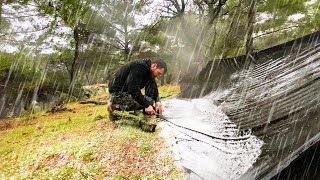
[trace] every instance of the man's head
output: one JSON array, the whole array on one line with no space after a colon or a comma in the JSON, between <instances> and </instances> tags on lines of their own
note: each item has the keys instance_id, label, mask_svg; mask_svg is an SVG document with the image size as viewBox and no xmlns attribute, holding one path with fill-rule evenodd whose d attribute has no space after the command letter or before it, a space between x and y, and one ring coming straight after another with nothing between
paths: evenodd
<instances>
[{"instance_id":1,"label":"man's head","mask_svg":"<svg viewBox=\"0 0 320 180\"><path fill-rule=\"evenodd\" d=\"M162 75L166 73L167 69L167 66L165 62L161 59L155 59L157 60L152 60L151 63L151 72L153 77L157 77Z\"/></svg>"}]
</instances>

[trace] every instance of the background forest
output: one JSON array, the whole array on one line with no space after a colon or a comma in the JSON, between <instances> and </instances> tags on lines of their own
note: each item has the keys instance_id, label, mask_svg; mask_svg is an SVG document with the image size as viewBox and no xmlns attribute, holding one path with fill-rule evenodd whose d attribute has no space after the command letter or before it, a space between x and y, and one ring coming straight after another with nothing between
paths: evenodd
<instances>
[{"instance_id":1,"label":"background forest","mask_svg":"<svg viewBox=\"0 0 320 180\"><path fill-rule=\"evenodd\" d=\"M35 110L36 106L41 109L51 106L64 96L80 98L84 95L80 87L90 84L106 83L118 67L132 60L146 58L163 58L169 65L169 72L157 83L161 84L177 83L186 75L195 76L208 61L243 55L250 57L253 52L268 48L313 32L320 31L320 0L153 0L17 0L0 0L0 95L0 117L18 116L27 110Z\"/></svg>"}]
</instances>

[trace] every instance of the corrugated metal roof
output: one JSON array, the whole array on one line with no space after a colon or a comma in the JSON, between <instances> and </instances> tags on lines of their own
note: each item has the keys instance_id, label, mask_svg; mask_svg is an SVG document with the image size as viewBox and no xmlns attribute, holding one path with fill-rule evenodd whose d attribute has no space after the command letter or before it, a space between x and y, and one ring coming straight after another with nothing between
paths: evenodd
<instances>
[{"instance_id":1,"label":"corrugated metal roof","mask_svg":"<svg viewBox=\"0 0 320 180\"><path fill-rule=\"evenodd\" d=\"M306 36L259 52L254 55L257 63L245 69L245 56L221 60L211 61L207 65L194 80L193 85L182 93L180 97L200 97L208 94L216 90L229 90L229 94L218 101L222 109L231 120L236 123L241 130L251 129L256 136L263 141L262 152L255 164L242 177L242 179L253 179L270 178L287 166L302 152L320 139L320 109L319 105L320 93L320 31Z\"/></svg>"}]
</instances>

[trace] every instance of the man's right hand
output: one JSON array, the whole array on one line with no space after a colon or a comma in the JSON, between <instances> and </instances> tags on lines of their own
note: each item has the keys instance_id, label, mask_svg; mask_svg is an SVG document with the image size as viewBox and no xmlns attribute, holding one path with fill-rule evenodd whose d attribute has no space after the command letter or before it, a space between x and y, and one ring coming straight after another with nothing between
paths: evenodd
<instances>
[{"instance_id":1,"label":"man's right hand","mask_svg":"<svg viewBox=\"0 0 320 180\"><path fill-rule=\"evenodd\" d=\"M150 104L148 107L144 109L146 113L150 115L154 115L155 113L154 109Z\"/></svg>"}]
</instances>

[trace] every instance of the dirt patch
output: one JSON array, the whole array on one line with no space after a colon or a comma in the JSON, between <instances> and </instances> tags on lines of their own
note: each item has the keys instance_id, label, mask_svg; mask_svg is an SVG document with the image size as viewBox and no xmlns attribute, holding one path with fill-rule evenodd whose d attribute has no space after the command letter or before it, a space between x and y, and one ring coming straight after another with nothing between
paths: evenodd
<instances>
[{"instance_id":1,"label":"dirt patch","mask_svg":"<svg viewBox=\"0 0 320 180\"><path fill-rule=\"evenodd\" d=\"M152 145L152 149L144 154L139 154L139 146L142 144L135 141L136 142L128 142L122 145L122 147L117 151L105 152L107 151L100 151L99 156L104 163L104 169L103 174L108 175L118 175L125 178L129 179L133 177L142 177L146 175L146 171L149 174L158 174L162 176L167 176L170 168L164 168L168 165L164 163L167 156L168 158L168 154L163 153L160 151L166 148L163 141L156 139Z\"/></svg>"},{"instance_id":2,"label":"dirt patch","mask_svg":"<svg viewBox=\"0 0 320 180\"><path fill-rule=\"evenodd\" d=\"M40 116L32 117L33 116L29 117L26 116L21 118L22 119L17 118L13 118L5 120L1 120L0 123L0 131L4 131L10 129L16 128L22 126L33 125L38 124L47 120L58 120L64 117L69 117L70 119L70 116L68 116L64 113L68 113L71 111L74 113L77 113L73 110L67 110L68 111L58 113L46 114Z\"/></svg>"},{"instance_id":3,"label":"dirt patch","mask_svg":"<svg viewBox=\"0 0 320 180\"><path fill-rule=\"evenodd\" d=\"M96 129L112 129L112 130L116 129L116 128L113 123L110 122L112 121L99 121L95 126Z\"/></svg>"},{"instance_id":4,"label":"dirt patch","mask_svg":"<svg viewBox=\"0 0 320 180\"><path fill-rule=\"evenodd\" d=\"M56 105L51 108L48 112L55 114L54 113L69 111L74 111L72 109L66 108L64 104L58 104L60 105Z\"/></svg>"},{"instance_id":5,"label":"dirt patch","mask_svg":"<svg viewBox=\"0 0 320 180\"><path fill-rule=\"evenodd\" d=\"M108 98L100 98L96 99L93 99L81 101L78 103L83 104L93 104L100 105L104 105L108 104Z\"/></svg>"},{"instance_id":6,"label":"dirt patch","mask_svg":"<svg viewBox=\"0 0 320 180\"><path fill-rule=\"evenodd\" d=\"M32 125L37 123L33 121L20 121L22 122L12 119L14 120L10 119L8 120L4 120L0 121L0 131L4 131L10 129L15 128L19 126Z\"/></svg>"},{"instance_id":7,"label":"dirt patch","mask_svg":"<svg viewBox=\"0 0 320 180\"><path fill-rule=\"evenodd\" d=\"M11 122L7 120L3 120L1 121L0 122L0 131L2 131L8 129L13 128L13 123L12 122L10 123Z\"/></svg>"},{"instance_id":8,"label":"dirt patch","mask_svg":"<svg viewBox=\"0 0 320 180\"><path fill-rule=\"evenodd\" d=\"M61 166L65 165L70 161L69 158L69 157L66 152L63 152L59 153L53 154L47 157L41 164L41 166L52 168L60 167Z\"/></svg>"}]
</instances>

